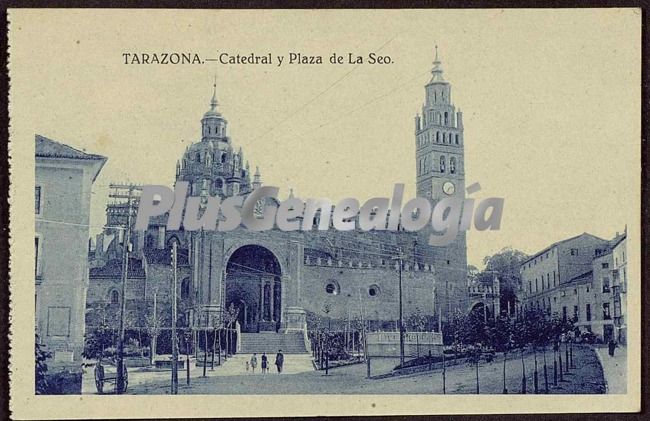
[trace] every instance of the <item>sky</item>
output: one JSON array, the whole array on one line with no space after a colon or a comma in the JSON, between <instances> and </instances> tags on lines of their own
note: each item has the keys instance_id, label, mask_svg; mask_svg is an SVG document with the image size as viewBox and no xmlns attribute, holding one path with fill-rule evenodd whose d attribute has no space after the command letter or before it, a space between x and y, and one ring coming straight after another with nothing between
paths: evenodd
<instances>
[{"instance_id":1,"label":"sky","mask_svg":"<svg viewBox=\"0 0 650 421\"><path fill-rule=\"evenodd\" d=\"M172 185L176 163L189 143L200 141L200 118L209 108L214 75L217 81L217 96L235 148L241 146L253 169L259 166L264 184L278 186L285 196L291 187L298 197L358 198L390 197L394 183L406 183L406 198L415 196L415 155L414 116L420 111L434 56L434 45L438 45L445 79L452 83L452 101L464 114L466 185L479 182L483 189L476 197L504 197L505 203L500 231L468 232L468 263L481 267L484 257L510 246L531 254L558 240L586 232L609 239L626 226L638 227L640 194L640 12L632 9L538 10L246 11L76 10L14 10L10 12L11 139L14 145L27 145L38 134L109 158L92 189L91 234L101 230L110 182ZM198 65L125 65L122 52L175 52L197 53L203 58L216 58L220 53L285 55L291 52L323 56L324 65L225 65L214 61ZM328 65L331 53L367 55L373 51L391 57L392 64Z\"/></svg>"}]
</instances>

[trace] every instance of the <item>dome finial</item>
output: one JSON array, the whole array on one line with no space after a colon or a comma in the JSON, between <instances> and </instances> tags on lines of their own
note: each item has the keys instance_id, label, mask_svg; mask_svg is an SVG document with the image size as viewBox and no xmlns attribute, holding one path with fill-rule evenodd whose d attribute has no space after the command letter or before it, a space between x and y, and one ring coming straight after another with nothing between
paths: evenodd
<instances>
[{"instance_id":1,"label":"dome finial","mask_svg":"<svg viewBox=\"0 0 650 421\"><path fill-rule=\"evenodd\" d=\"M216 96L216 73L214 76L213 91L213 95L210 103L211 107L212 112L213 111L215 110L218 103Z\"/></svg>"}]
</instances>

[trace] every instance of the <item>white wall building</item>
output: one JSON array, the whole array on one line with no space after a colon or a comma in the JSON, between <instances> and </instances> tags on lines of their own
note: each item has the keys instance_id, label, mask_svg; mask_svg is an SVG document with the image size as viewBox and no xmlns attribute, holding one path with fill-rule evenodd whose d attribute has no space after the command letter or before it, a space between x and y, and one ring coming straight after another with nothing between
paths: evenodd
<instances>
[{"instance_id":1,"label":"white wall building","mask_svg":"<svg viewBox=\"0 0 650 421\"><path fill-rule=\"evenodd\" d=\"M41 136L35 135L35 234L36 332L40 341L52 355L52 361L48 361L48 374L66 371L79 378L79 393L82 355L84 345L85 299L88 282L88 251L91 187L106 161L105 157L83 152ZM73 382L66 382L66 387L73 388L63 392L74 392Z\"/></svg>"}]
</instances>

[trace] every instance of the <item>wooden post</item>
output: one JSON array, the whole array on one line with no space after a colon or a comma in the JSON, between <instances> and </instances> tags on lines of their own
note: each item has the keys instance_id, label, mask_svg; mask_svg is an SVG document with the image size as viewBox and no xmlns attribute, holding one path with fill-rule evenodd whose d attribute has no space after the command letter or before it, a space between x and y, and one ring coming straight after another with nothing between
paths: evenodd
<instances>
[{"instance_id":1,"label":"wooden post","mask_svg":"<svg viewBox=\"0 0 650 421\"><path fill-rule=\"evenodd\" d=\"M370 358L367 354L366 356L366 360L367 372L367 378L371 378L371 365Z\"/></svg>"},{"instance_id":2,"label":"wooden post","mask_svg":"<svg viewBox=\"0 0 650 421\"><path fill-rule=\"evenodd\" d=\"M443 368L442 372L443 382L443 394L446 394L446 357L443 348L443 354L442 352L443 358Z\"/></svg>"},{"instance_id":3,"label":"wooden post","mask_svg":"<svg viewBox=\"0 0 650 421\"><path fill-rule=\"evenodd\" d=\"M130 239L133 187L129 186L127 200L127 222L124 229L123 240L122 261L121 292L120 297L121 299L119 325L119 333L117 353L117 366L116 389L117 394L123 393L124 389L124 358L123 353L124 349L125 333L126 301L126 284L128 277L128 266ZM116 194L111 197L124 197Z\"/></svg>"}]
</instances>

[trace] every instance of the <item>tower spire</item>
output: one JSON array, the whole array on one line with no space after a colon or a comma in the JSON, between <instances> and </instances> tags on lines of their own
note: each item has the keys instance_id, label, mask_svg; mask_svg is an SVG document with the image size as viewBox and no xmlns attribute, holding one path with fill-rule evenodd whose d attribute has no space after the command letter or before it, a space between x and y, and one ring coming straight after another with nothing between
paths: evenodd
<instances>
[{"instance_id":1,"label":"tower spire","mask_svg":"<svg viewBox=\"0 0 650 421\"><path fill-rule=\"evenodd\" d=\"M442 82L444 81L443 76L443 70L441 66L441 62L438 55L438 47L439 46L435 45L435 56L433 64L434 66L432 70L432 74L433 76L431 82Z\"/></svg>"},{"instance_id":2,"label":"tower spire","mask_svg":"<svg viewBox=\"0 0 650 421\"><path fill-rule=\"evenodd\" d=\"M216 96L216 73L214 77L213 90L213 95L210 104L211 108L211 112L215 110L218 103Z\"/></svg>"}]
</instances>

